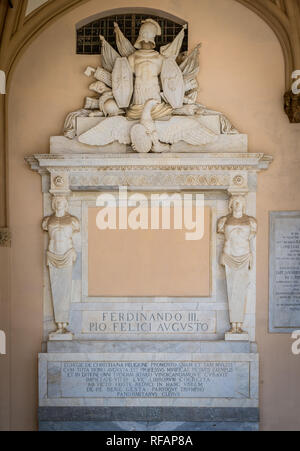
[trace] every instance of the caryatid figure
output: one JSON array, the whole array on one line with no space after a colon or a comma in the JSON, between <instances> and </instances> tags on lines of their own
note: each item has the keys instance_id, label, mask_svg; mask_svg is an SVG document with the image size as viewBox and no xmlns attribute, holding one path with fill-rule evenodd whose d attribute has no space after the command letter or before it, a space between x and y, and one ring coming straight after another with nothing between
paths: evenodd
<instances>
[{"instance_id":1,"label":"caryatid figure","mask_svg":"<svg viewBox=\"0 0 300 451\"><path fill-rule=\"evenodd\" d=\"M73 242L73 234L80 231L80 224L78 219L67 212L68 204L66 197L62 196L58 196L53 198L52 207L55 213L51 216L44 218L42 225L43 230L47 231L49 235L49 244L47 254L47 265L49 269L55 321L57 325L57 334L65 334L70 332L66 329L69 323L70 308L72 289L72 269L77 257Z\"/></svg>"},{"instance_id":2,"label":"caryatid figure","mask_svg":"<svg viewBox=\"0 0 300 451\"><path fill-rule=\"evenodd\" d=\"M229 307L229 312L231 327L230 333L236 334L240 334L244 333L242 327L244 322L245 316L247 297L247 292L249 284L249 273L253 266L253 257L251 241L255 237L257 230L257 222L255 218L246 215L246 201L244 196L238 195L233 195L230 200L229 207L230 213L228 216L220 218L218 222L218 233L225 234L225 242L223 252L221 258L221 264L225 266Z\"/></svg>"}]
</instances>

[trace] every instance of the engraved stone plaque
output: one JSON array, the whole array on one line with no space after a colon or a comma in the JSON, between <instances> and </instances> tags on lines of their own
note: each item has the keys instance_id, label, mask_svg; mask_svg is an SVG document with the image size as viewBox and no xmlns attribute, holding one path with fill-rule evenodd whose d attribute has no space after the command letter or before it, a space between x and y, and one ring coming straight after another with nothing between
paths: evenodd
<instances>
[{"instance_id":1,"label":"engraved stone plaque","mask_svg":"<svg viewBox=\"0 0 300 451\"><path fill-rule=\"evenodd\" d=\"M178 311L149 311L125 310L123 311L84 311L82 321L82 333L103 335L104 334L161 334L198 334L212 334L216 332L216 312Z\"/></svg>"},{"instance_id":2,"label":"engraved stone plaque","mask_svg":"<svg viewBox=\"0 0 300 451\"><path fill-rule=\"evenodd\" d=\"M249 397L249 362L199 362L133 361L109 362L99 361L89 362L62 362L60 366L56 363L49 362L48 369L50 380L56 379L58 385L55 390L48 391L49 395L55 398L59 392L62 398L174 398L180 397L185 398L233 398L240 399Z\"/></svg>"},{"instance_id":3,"label":"engraved stone plaque","mask_svg":"<svg viewBox=\"0 0 300 451\"><path fill-rule=\"evenodd\" d=\"M300 328L300 211L294 212L270 212L270 227L269 282L269 299L270 332L281 333L288 333Z\"/></svg>"}]
</instances>

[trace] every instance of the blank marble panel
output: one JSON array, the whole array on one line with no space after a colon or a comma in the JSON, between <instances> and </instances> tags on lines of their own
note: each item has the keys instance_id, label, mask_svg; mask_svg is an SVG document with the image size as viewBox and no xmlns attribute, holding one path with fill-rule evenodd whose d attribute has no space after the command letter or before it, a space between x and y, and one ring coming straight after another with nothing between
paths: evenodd
<instances>
[{"instance_id":1,"label":"blank marble panel","mask_svg":"<svg viewBox=\"0 0 300 451\"><path fill-rule=\"evenodd\" d=\"M100 208L89 208L88 241L88 288L89 296L170 296L174 297L187 296L208 297L211 292L211 208L205 207L204 237L197 241L186 241L185 236L187 230L126 230L98 230L96 220Z\"/></svg>"}]
</instances>

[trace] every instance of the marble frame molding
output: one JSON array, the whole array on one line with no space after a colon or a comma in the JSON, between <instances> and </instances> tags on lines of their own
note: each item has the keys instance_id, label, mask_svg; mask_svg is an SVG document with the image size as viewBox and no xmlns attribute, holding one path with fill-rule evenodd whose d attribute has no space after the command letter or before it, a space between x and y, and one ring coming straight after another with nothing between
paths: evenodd
<instances>
[{"instance_id":1,"label":"marble frame molding","mask_svg":"<svg viewBox=\"0 0 300 451\"><path fill-rule=\"evenodd\" d=\"M273 158L260 154L243 153L242 154L202 154L171 154L142 156L138 154L108 155L36 155L27 159L30 166L42 176L42 188L44 195L44 215L49 214L50 196L63 195L70 197L70 213L80 218L82 232L77 241L77 252L82 253L82 276L80 292L72 306L78 323L84 309L92 311L98 306L110 310L109 302L121 307L129 304L141 309L148 304L165 305L170 304L180 306L184 302L185 307L193 309L195 304L204 310L213 305L226 315L227 301L223 287L223 294L217 293L217 274L224 278L218 262L218 257L222 244L222 239L216 235L216 224L218 218L228 213L228 205L226 200L230 195L241 194L247 197L247 213L256 217L256 193L257 173L268 168ZM100 298L89 298L87 283L87 212L89 206L95 206L97 195L101 192L117 192L119 186L127 186L129 192L183 192L204 193L208 203L212 208L212 233L211 237L212 255L212 292L210 298ZM251 343L255 341L256 274L254 265L251 277L250 295L245 325L249 334ZM83 335L77 326L75 339L100 339L98 335ZM51 328L51 314L48 304L48 314L45 319L45 332ZM45 303L49 294L49 279L45 275ZM124 339L124 335L120 336L102 336L103 339ZM210 339L223 339L220 335L211 336ZM197 335L196 340L209 338ZM225 329L224 316L221 330ZM138 335L130 337L138 339Z\"/></svg>"},{"instance_id":2,"label":"marble frame molding","mask_svg":"<svg viewBox=\"0 0 300 451\"><path fill-rule=\"evenodd\" d=\"M206 297L200 296L196 298L190 297L153 297L149 296L145 297L138 296L134 297L121 297L115 298L114 296L96 297L89 296L88 291L88 209L91 207L96 207L96 199L94 200L82 200L82 303L104 302L108 299L113 301L122 302L136 302L137 297L139 301L152 302L168 302L171 298L173 302L181 302L187 299L193 302L199 302L199 298L203 302L216 302L216 287L215 283L216 277L216 235L215 231L216 215L216 211L215 202L205 198L205 205L211 207L211 219L210 242L210 296ZM106 193L115 195L117 199L117 206L119 205L118 198L118 194L114 191ZM171 193L175 193L184 194L184 191L171 191ZM139 190L129 192L128 195L133 194ZM143 193L149 198L151 193ZM197 191L192 194L203 194Z\"/></svg>"},{"instance_id":3,"label":"marble frame molding","mask_svg":"<svg viewBox=\"0 0 300 451\"><path fill-rule=\"evenodd\" d=\"M244 195L247 200L247 214L256 217L257 174L269 167L273 158L262 154L242 153L200 153L195 154L167 154L159 155L121 154L35 155L27 159L29 166L41 175L44 200L44 215L49 214L51 197L64 194L69 198L70 208L69 212L80 220L81 232L73 245L79 254L83 247L83 256L80 268L75 269L77 286L72 300L70 328L74 335L73 341L53 341L48 339L52 324L49 278L45 270L45 282L44 303L45 308L43 353L39 355L39 409L47 415L50 407L58 414L63 409L93 408L99 415L106 407L117 414L119 410L127 406L141 411L143 415L150 409L170 408L173 423L183 409L204 409L205 413L211 412L213 419L217 418L217 409L239 409L239 422L231 427L241 429L258 428L258 422L253 420L252 409L258 414L259 400L259 359L255 337L256 282L254 241L254 266L244 329L250 334L238 341L226 340L226 333L230 328L225 273L218 260L223 248L223 238L217 234L217 219L228 214L228 199L233 195ZM89 206L95 206L97 195L102 192L118 192L119 186L127 186L129 192L204 193L207 205L212 209L212 296L208 298L138 298L88 298L87 285L82 286L82 277L86 280L87 270L85 263L87 256L87 214ZM73 368L93 367L98 375L107 362L119 362L112 368L123 365L127 368L138 368L131 373L139 377L140 368L146 368L151 385L151 362L156 362L168 371L169 364L176 368L189 366L183 379L185 386L196 371L222 367L222 383L211 388L210 382L199 390L196 384L189 389L181 388L181 379L175 378L176 395L170 391L162 391L159 398L146 391L137 392L120 390L116 395L106 384L98 383L99 389L89 391L79 371L74 374L68 371L70 361ZM199 329L194 333L184 333L183 328L171 333L140 333L140 328L133 331L110 328L99 334L90 328L89 320L83 324L84 313L108 311L171 311L173 309L188 315L199 311L198 323L206 316L212 325L207 335ZM62 420L54 423L41 422L40 428L64 427ZM82 410L78 414L81 422L78 428L83 428L85 416ZM203 423L195 427L207 428L208 424ZM75 427L75 422L70 421L70 428ZM116 369L116 380L121 380ZM100 421L98 428L104 427ZM215 428L222 426L216 422Z\"/></svg>"}]
</instances>

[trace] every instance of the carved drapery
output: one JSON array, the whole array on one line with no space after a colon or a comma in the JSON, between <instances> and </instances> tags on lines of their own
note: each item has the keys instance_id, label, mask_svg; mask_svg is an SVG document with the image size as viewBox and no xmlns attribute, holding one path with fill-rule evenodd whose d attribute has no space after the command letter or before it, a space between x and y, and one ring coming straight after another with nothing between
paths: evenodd
<instances>
[{"instance_id":1,"label":"carved drapery","mask_svg":"<svg viewBox=\"0 0 300 451\"><path fill-rule=\"evenodd\" d=\"M7 76L7 88L8 92L14 67L25 49L36 37L56 19L77 6L89 0L50 0L26 16L27 1L21 0L15 0L11 3L7 0L0 0L0 69L5 71ZM259 15L275 32L281 44L285 60L286 88L288 92L291 84L291 75L294 70L300 69L300 0L236 0ZM7 202L7 179L6 175L7 157L7 142L6 138L7 118L6 96L0 96L0 227L8 227ZM293 122L298 122L299 115L289 116L297 119ZM291 105L298 105L294 100Z\"/></svg>"}]
</instances>

